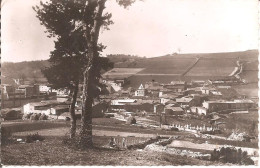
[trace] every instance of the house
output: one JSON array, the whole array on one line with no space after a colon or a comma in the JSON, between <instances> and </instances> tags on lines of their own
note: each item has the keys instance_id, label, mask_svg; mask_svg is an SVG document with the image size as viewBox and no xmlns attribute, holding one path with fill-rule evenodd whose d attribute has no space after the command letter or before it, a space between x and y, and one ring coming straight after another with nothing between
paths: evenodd
<instances>
[{"instance_id":1,"label":"house","mask_svg":"<svg viewBox=\"0 0 260 168\"><path fill-rule=\"evenodd\" d=\"M50 115L51 114L49 108L50 110L50 105L47 103L39 102L35 102L37 103L29 103L24 105L23 108L23 113L26 114L35 113L39 113L47 115Z\"/></svg>"},{"instance_id":2,"label":"house","mask_svg":"<svg viewBox=\"0 0 260 168\"><path fill-rule=\"evenodd\" d=\"M56 107L60 105L64 105L65 106L66 104L68 108L68 104L59 102L55 100L50 100L48 101L44 101L38 102L28 103L23 106L23 113L26 114L35 113L39 113L47 115L51 115L52 114L52 110L50 110L51 108ZM60 110L58 109L57 109L58 111Z\"/></svg>"},{"instance_id":3,"label":"house","mask_svg":"<svg viewBox=\"0 0 260 168\"><path fill-rule=\"evenodd\" d=\"M165 104L169 101L173 100L173 101L177 100L175 99L178 98L178 95L170 94L165 94L160 97L160 102L161 104Z\"/></svg>"},{"instance_id":4,"label":"house","mask_svg":"<svg viewBox=\"0 0 260 168\"><path fill-rule=\"evenodd\" d=\"M142 84L141 84L137 90L135 92L135 96L145 96L146 92L146 91Z\"/></svg>"},{"instance_id":5,"label":"house","mask_svg":"<svg viewBox=\"0 0 260 168\"><path fill-rule=\"evenodd\" d=\"M243 99L243 100L225 101L225 100L207 101L203 102L202 105L205 109L206 108L209 113L214 112L229 112L243 110L248 110L249 108L253 108L255 104L252 100L248 100Z\"/></svg>"},{"instance_id":6,"label":"house","mask_svg":"<svg viewBox=\"0 0 260 168\"><path fill-rule=\"evenodd\" d=\"M177 98L176 101L181 107L190 107L195 105L196 104L194 100L194 98L188 97L184 97L180 98Z\"/></svg>"},{"instance_id":7,"label":"house","mask_svg":"<svg viewBox=\"0 0 260 168\"><path fill-rule=\"evenodd\" d=\"M193 88L186 88L188 89L184 91L184 95L197 94L202 94L202 92L201 87L195 87Z\"/></svg>"},{"instance_id":8,"label":"house","mask_svg":"<svg viewBox=\"0 0 260 168\"><path fill-rule=\"evenodd\" d=\"M174 104L169 104L165 106L164 111L165 115L183 115L184 114L184 110L180 107L176 107L176 105Z\"/></svg>"},{"instance_id":9,"label":"house","mask_svg":"<svg viewBox=\"0 0 260 168\"><path fill-rule=\"evenodd\" d=\"M204 107L191 107L190 110L192 113L200 115L207 115L207 109Z\"/></svg>"}]
</instances>

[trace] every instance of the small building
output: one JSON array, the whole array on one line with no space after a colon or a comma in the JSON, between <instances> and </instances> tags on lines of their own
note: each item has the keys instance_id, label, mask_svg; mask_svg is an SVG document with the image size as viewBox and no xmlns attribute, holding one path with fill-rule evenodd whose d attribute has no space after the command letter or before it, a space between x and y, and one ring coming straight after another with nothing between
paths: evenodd
<instances>
[{"instance_id":1,"label":"small building","mask_svg":"<svg viewBox=\"0 0 260 168\"><path fill-rule=\"evenodd\" d=\"M137 90L135 92L135 96L145 96L145 93L146 91L142 84L141 84Z\"/></svg>"},{"instance_id":2,"label":"small building","mask_svg":"<svg viewBox=\"0 0 260 168\"><path fill-rule=\"evenodd\" d=\"M29 103L24 105L23 108L23 113L26 114L35 113L39 113L47 115L50 115L50 109L49 111L50 106L49 104L40 102L36 102L38 103Z\"/></svg>"},{"instance_id":3,"label":"small building","mask_svg":"<svg viewBox=\"0 0 260 168\"><path fill-rule=\"evenodd\" d=\"M173 100L171 101L176 101L176 100L179 96L180 95L170 94L165 94L161 96L160 99L160 103L162 104L166 104L167 102Z\"/></svg>"},{"instance_id":4,"label":"small building","mask_svg":"<svg viewBox=\"0 0 260 168\"><path fill-rule=\"evenodd\" d=\"M207 109L209 113L214 112L229 112L241 110L246 110L250 108L254 107L255 103L251 100L240 100L228 101L222 100L218 100L216 101L206 101L202 103L202 106Z\"/></svg>"},{"instance_id":5,"label":"small building","mask_svg":"<svg viewBox=\"0 0 260 168\"><path fill-rule=\"evenodd\" d=\"M195 102L193 98L187 97L183 97L181 98L177 98L176 101L179 105L184 107L189 106L190 107L195 105Z\"/></svg>"},{"instance_id":6,"label":"small building","mask_svg":"<svg viewBox=\"0 0 260 168\"><path fill-rule=\"evenodd\" d=\"M170 105L166 105L164 109L165 116L166 115L183 115L184 114L184 110L180 107L176 107L176 105L172 104L168 104Z\"/></svg>"},{"instance_id":7,"label":"small building","mask_svg":"<svg viewBox=\"0 0 260 168\"><path fill-rule=\"evenodd\" d=\"M204 107L191 107L190 110L192 113L200 115L207 115L207 109Z\"/></svg>"}]
</instances>

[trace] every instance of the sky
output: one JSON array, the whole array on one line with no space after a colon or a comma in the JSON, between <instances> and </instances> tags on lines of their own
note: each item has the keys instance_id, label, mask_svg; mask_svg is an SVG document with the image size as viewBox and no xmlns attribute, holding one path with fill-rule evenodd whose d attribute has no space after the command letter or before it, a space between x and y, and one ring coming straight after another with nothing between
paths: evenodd
<instances>
[{"instance_id":1,"label":"sky","mask_svg":"<svg viewBox=\"0 0 260 168\"><path fill-rule=\"evenodd\" d=\"M160 0L146 0L138 1L127 9L122 8L113 0L109 0L106 4L106 12L112 12L112 18L114 22L109 31L102 30L100 36L99 42L107 46L101 55L114 54L128 54L148 57L152 57L175 53L210 53L223 52L242 51L258 48L258 0ZM40 0L3 0L2 5L1 39L2 57L2 62L15 62L37 60L44 60L49 58L50 51L54 50L54 46L53 39L48 38L46 33L44 33L45 29L36 17L36 13L32 10L32 6L39 4Z\"/></svg>"}]
</instances>

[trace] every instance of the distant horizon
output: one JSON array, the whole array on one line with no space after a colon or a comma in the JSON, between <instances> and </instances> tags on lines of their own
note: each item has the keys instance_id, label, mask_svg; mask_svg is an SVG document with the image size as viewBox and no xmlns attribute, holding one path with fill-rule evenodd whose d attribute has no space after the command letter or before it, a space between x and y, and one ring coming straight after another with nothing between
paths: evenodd
<instances>
[{"instance_id":1,"label":"distant horizon","mask_svg":"<svg viewBox=\"0 0 260 168\"><path fill-rule=\"evenodd\" d=\"M241 52L254 51L258 51L259 53L259 49L247 49L249 50L238 51L222 52L205 52L189 53L177 53L177 52L175 53L167 54L159 56L145 57L145 56L130 54L125 54L121 53L117 54L106 54L106 56L109 55L126 55L133 56L142 57L140 58L144 57L149 59L150 58L162 57L164 56L176 54L179 55L197 54L210 54L225 53L232 53ZM10 61L1 61L1 63L17 63L26 62L41 61L47 61L49 58L45 59L31 60L18 61L16 62Z\"/></svg>"}]
</instances>

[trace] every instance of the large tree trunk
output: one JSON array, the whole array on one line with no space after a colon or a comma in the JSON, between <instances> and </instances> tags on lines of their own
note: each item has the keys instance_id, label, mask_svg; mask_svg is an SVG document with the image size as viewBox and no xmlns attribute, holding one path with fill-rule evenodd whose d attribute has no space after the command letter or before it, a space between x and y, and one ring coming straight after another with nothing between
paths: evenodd
<instances>
[{"instance_id":1,"label":"large tree trunk","mask_svg":"<svg viewBox=\"0 0 260 168\"><path fill-rule=\"evenodd\" d=\"M97 3L96 10L94 10L95 16L93 26L90 30L89 27L86 27L87 41L88 47L87 58L88 62L83 75L84 75L83 93L82 98L82 116L81 120L80 141L80 145L82 149L88 148L92 148L93 146L92 135L92 107L94 95L95 89L96 91L95 84L95 78L94 74L95 68L93 63L96 59L98 56L97 45L99 34L100 28L102 24L102 13L105 7L104 5L105 5L106 0L98 0ZM86 5L90 5L90 3L95 3L95 1L90 2Z\"/></svg>"},{"instance_id":2,"label":"large tree trunk","mask_svg":"<svg viewBox=\"0 0 260 168\"><path fill-rule=\"evenodd\" d=\"M78 86L79 82L77 81L74 86L73 88L72 95L73 93L71 103L69 111L70 111L71 119L70 137L70 138L74 138L76 134L76 119L75 110L75 106L77 98L78 90Z\"/></svg>"},{"instance_id":3,"label":"large tree trunk","mask_svg":"<svg viewBox=\"0 0 260 168\"><path fill-rule=\"evenodd\" d=\"M80 145L82 149L89 148L90 148L93 146L92 137L92 108L93 98L91 93L93 92L94 88L90 86L92 86L93 79L92 66L89 68L87 68L84 72L84 81L83 88L82 107L81 125L80 136Z\"/></svg>"}]
</instances>

